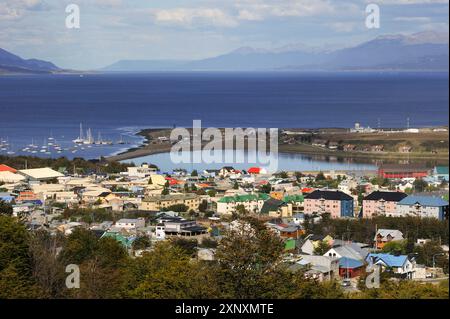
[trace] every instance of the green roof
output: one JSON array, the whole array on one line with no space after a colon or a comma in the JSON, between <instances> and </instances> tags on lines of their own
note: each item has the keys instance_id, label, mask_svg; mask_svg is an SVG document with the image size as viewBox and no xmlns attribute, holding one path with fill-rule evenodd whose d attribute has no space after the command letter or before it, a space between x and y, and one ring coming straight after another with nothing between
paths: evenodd
<instances>
[{"instance_id":1,"label":"green roof","mask_svg":"<svg viewBox=\"0 0 450 319\"><path fill-rule=\"evenodd\" d=\"M217 202L221 203L235 203L246 202L263 200L264 201L270 198L270 196L264 193L259 193L261 194L238 195L232 196L226 196L222 198Z\"/></svg>"},{"instance_id":2,"label":"green roof","mask_svg":"<svg viewBox=\"0 0 450 319\"><path fill-rule=\"evenodd\" d=\"M304 200L304 196L302 195L288 195L283 198L284 203L285 202L288 203L299 202L303 202Z\"/></svg>"},{"instance_id":3,"label":"green roof","mask_svg":"<svg viewBox=\"0 0 450 319\"><path fill-rule=\"evenodd\" d=\"M447 166L437 166L436 169L436 173L440 175L448 175L449 173L449 167Z\"/></svg>"},{"instance_id":4,"label":"green roof","mask_svg":"<svg viewBox=\"0 0 450 319\"><path fill-rule=\"evenodd\" d=\"M135 237L127 237L119 233L113 232L105 232L101 237L101 238L105 238L107 237L115 239L117 241L127 248L131 248L133 241L134 243Z\"/></svg>"}]
</instances>

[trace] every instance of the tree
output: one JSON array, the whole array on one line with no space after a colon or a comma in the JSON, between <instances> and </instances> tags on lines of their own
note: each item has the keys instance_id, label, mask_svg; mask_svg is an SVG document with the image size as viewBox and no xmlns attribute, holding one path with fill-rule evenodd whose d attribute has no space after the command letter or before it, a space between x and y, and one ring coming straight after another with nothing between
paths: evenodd
<instances>
[{"instance_id":1,"label":"tree","mask_svg":"<svg viewBox=\"0 0 450 319\"><path fill-rule=\"evenodd\" d=\"M199 205L198 210L203 213L206 212L206 211L208 207L208 202L205 200L203 200Z\"/></svg>"},{"instance_id":2,"label":"tree","mask_svg":"<svg viewBox=\"0 0 450 319\"><path fill-rule=\"evenodd\" d=\"M6 215L8 216L12 216L13 212L13 208L12 205L2 200L0 200L0 214Z\"/></svg>"},{"instance_id":3,"label":"tree","mask_svg":"<svg viewBox=\"0 0 450 319\"><path fill-rule=\"evenodd\" d=\"M132 246L134 250L143 250L148 248L151 247L151 241L149 237L145 236L141 236L137 238L136 238L133 243Z\"/></svg>"},{"instance_id":4,"label":"tree","mask_svg":"<svg viewBox=\"0 0 450 319\"><path fill-rule=\"evenodd\" d=\"M217 193L215 190L208 190L207 193L207 195L211 197L215 197Z\"/></svg>"},{"instance_id":5,"label":"tree","mask_svg":"<svg viewBox=\"0 0 450 319\"><path fill-rule=\"evenodd\" d=\"M12 217L4 215L0 215L0 299L19 298L35 298L39 296L39 289L35 281L32 276L32 259L29 253L29 235L25 227Z\"/></svg>"},{"instance_id":6,"label":"tree","mask_svg":"<svg viewBox=\"0 0 450 319\"><path fill-rule=\"evenodd\" d=\"M173 246L178 248L187 255L190 256L194 256L196 252L196 249L198 245L197 240L193 239L177 238L175 238L170 241Z\"/></svg>"},{"instance_id":7,"label":"tree","mask_svg":"<svg viewBox=\"0 0 450 319\"><path fill-rule=\"evenodd\" d=\"M393 241L389 242L384 245L382 250L384 253L395 254L407 254L407 247L408 241L406 240L402 240L400 241Z\"/></svg>"},{"instance_id":8,"label":"tree","mask_svg":"<svg viewBox=\"0 0 450 319\"><path fill-rule=\"evenodd\" d=\"M316 182L325 181L326 179L325 174L324 176L323 172L319 172L316 177L316 179L315 177Z\"/></svg>"},{"instance_id":9,"label":"tree","mask_svg":"<svg viewBox=\"0 0 450 319\"><path fill-rule=\"evenodd\" d=\"M239 214L237 215L241 217L247 215L248 215L249 212L246 209L244 205L240 204L236 206L236 213Z\"/></svg>"},{"instance_id":10,"label":"tree","mask_svg":"<svg viewBox=\"0 0 450 319\"><path fill-rule=\"evenodd\" d=\"M208 267L195 261L191 261L190 256L185 254L181 248L172 245L168 242L162 242L157 244L152 252L144 254L143 258L137 258L129 261L125 271L122 289L122 297L128 298L147 299L188 299L216 298L221 295L214 280L214 274Z\"/></svg>"},{"instance_id":11,"label":"tree","mask_svg":"<svg viewBox=\"0 0 450 319\"><path fill-rule=\"evenodd\" d=\"M428 183L425 181L421 179L416 179L413 184L416 192L424 192L427 187L428 187Z\"/></svg>"},{"instance_id":12,"label":"tree","mask_svg":"<svg viewBox=\"0 0 450 319\"><path fill-rule=\"evenodd\" d=\"M316 248L315 246L314 253L316 255L323 255L331 249L331 246L325 241L319 241L319 242Z\"/></svg>"},{"instance_id":13,"label":"tree","mask_svg":"<svg viewBox=\"0 0 450 319\"><path fill-rule=\"evenodd\" d=\"M198 175L198 171L194 169L191 174L192 177L197 177Z\"/></svg>"},{"instance_id":14,"label":"tree","mask_svg":"<svg viewBox=\"0 0 450 319\"><path fill-rule=\"evenodd\" d=\"M239 189L239 185L236 181L233 186L233 190L234 188L235 190Z\"/></svg>"}]
</instances>

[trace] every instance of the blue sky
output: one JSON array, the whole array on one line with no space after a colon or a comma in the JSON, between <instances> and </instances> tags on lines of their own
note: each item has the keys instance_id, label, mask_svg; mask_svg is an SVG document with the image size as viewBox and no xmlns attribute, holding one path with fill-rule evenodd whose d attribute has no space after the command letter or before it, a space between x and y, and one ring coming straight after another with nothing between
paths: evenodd
<instances>
[{"instance_id":1,"label":"blue sky","mask_svg":"<svg viewBox=\"0 0 450 319\"><path fill-rule=\"evenodd\" d=\"M240 0L67 0L0 0L0 47L26 58L37 58L49 60L64 68L91 69L102 67L123 59L198 59L222 54L243 46L262 48L273 48L291 44L298 44L329 49L354 45L384 34L409 33L428 31L448 32L449 0ZM381 29L367 29L365 25L365 8L370 3L379 4L381 11ZM65 7L70 3L78 4L81 11L81 29L67 29L65 25Z\"/></svg>"}]
</instances>

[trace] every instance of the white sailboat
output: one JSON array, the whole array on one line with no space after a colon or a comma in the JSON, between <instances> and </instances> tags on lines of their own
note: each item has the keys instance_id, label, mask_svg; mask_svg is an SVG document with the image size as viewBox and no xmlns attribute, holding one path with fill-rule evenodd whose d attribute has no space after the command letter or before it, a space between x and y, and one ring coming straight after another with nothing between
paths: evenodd
<instances>
[{"instance_id":1,"label":"white sailboat","mask_svg":"<svg viewBox=\"0 0 450 319\"><path fill-rule=\"evenodd\" d=\"M87 145L91 145L95 143L94 138L93 138L91 129L89 128L87 132L87 137L83 142L83 144Z\"/></svg>"},{"instance_id":2,"label":"white sailboat","mask_svg":"<svg viewBox=\"0 0 450 319\"><path fill-rule=\"evenodd\" d=\"M76 144L83 144L85 140L84 141L83 132L82 123L80 123L80 132L78 138L72 141Z\"/></svg>"}]
</instances>

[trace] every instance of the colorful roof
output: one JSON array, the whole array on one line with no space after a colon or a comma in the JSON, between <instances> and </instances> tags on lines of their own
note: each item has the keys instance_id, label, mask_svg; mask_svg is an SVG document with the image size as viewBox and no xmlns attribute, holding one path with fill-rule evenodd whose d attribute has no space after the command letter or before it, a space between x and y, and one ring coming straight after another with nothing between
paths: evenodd
<instances>
[{"instance_id":1,"label":"colorful roof","mask_svg":"<svg viewBox=\"0 0 450 319\"><path fill-rule=\"evenodd\" d=\"M449 167L447 166L437 166L436 169L436 173L439 175L449 175Z\"/></svg>"},{"instance_id":2,"label":"colorful roof","mask_svg":"<svg viewBox=\"0 0 450 319\"><path fill-rule=\"evenodd\" d=\"M248 169L248 173L251 174L260 174L261 170L261 168L256 167L252 167Z\"/></svg>"},{"instance_id":3,"label":"colorful roof","mask_svg":"<svg viewBox=\"0 0 450 319\"><path fill-rule=\"evenodd\" d=\"M217 202L221 203L232 203L247 202L263 200L263 201L267 200L271 197L270 196L264 193L261 193L257 194L240 195L230 196L226 196L222 198Z\"/></svg>"},{"instance_id":4,"label":"colorful roof","mask_svg":"<svg viewBox=\"0 0 450 319\"><path fill-rule=\"evenodd\" d=\"M351 269L359 268L363 266L364 264L362 261L346 257L342 257L339 261L339 266L340 268Z\"/></svg>"},{"instance_id":5,"label":"colorful roof","mask_svg":"<svg viewBox=\"0 0 450 319\"><path fill-rule=\"evenodd\" d=\"M0 172L3 172L7 171L12 173L16 173L18 171L16 170L15 169L8 166L4 164L0 164Z\"/></svg>"},{"instance_id":6,"label":"colorful roof","mask_svg":"<svg viewBox=\"0 0 450 319\"><path fill-rule=\"evenodd\" d=\"M398 205L407 205L409 206L418 204L422 206L440 207L449 205L449 203L443 199L439 197L425 196L419 196L411 195L398 202Z\"/></svg>"},{"instance_id":7,"label":"colorful roof","mask_svg":"<svg viewBox=\"0 0 450 319\"><path fill-rule=\"evenodd\" d=\"M408 256L404 255L394 256L396 255L386 254L378 254L372 253L367 256L366 260L370 262L372 259L373 263L377 263L378 261L382 261L386 266L391 267L401 267L404 265L408 258Z\"/></svg>"}]
</instances>

